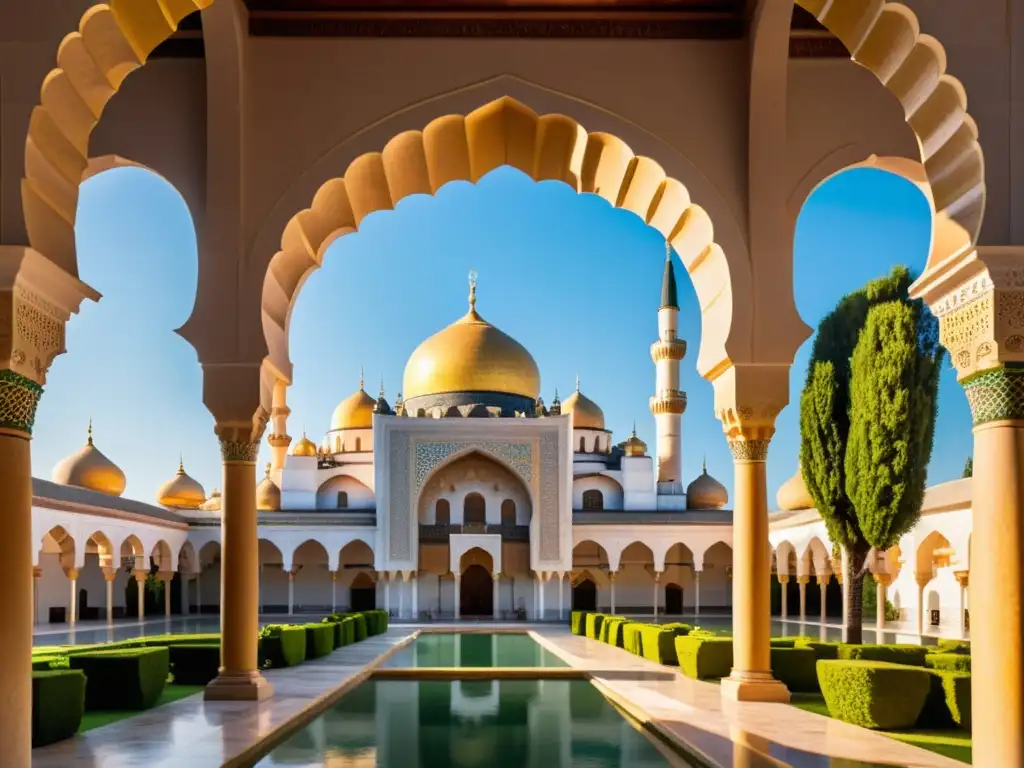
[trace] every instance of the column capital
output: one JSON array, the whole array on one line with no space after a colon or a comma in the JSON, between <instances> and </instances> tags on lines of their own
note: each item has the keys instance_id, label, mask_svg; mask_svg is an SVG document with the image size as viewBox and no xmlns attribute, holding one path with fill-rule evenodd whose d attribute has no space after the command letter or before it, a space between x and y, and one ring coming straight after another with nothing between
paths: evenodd
<instances>
[{"instance_id":1,"label":"column capital","mask_svg":"<svg viewBox=\"0 0 1024 768\"><path fill-rule=\"evenodd\" d=\"M173 580L175 575L175 571L160 571L156 574L159 581L165 582L169 582Z\"/></svg>"},{"instance_id":2,"label":"column capital","mask_svg":"<svg viewBox=\"0 0 1024 768\"><path fill-rule=\"evenodd\" d=\"M609 571L608 573L608 577L610 581L615 581L615 580L617 576L617 571Z\"/></svg>"},{"instance_id":3,"label":"column capital","mask_svg":"<svg viewBox=\"0 0 1024 768\"><path fill-rule=\"evenodd\" d=\"M915 581L919 588L923 589L934 578L933 574L929 573L926 574L922 573L915 573Z\"/></svg>"},{"instance_id":4,"label":"column capital","mask_svg":"<svg viewBox=\"0 0 1024 768\"><path fill-rule=\"evenodd\" d=\"M110 567L104 567L102 570L105 581L110 582L114 581L119 570L118 568Z\"/></svg>"},{"instance_id":5,"label":"column capital","mask_svg":"<svg viewBox=\"0 0 1024 768\"><path fill-rule=\"evenodd\" d=\"M735 461L765 461L769 444L775 430L775 419L789 401L789 363L783 364L735 364L712 378L715 394L715 414L721 422Z\"/></svg>"},{"instance_id":6,"label":"column capital","mask_svg":"<svg viewBox=\"0 0 1024 768\"><path fill-rule=\"evenodd\" d=\"M136 569L133 573L136 581L140 583L143 583L148 579L149 573L143 570Z\"/></svg>"},{"instance_id":7,"label":"column capital","mask_svg":"<svg viewBox=\"0 0 1024 768\"><path fill-rule=\"evenodd\" d=\"M887 586L892 583L892 575L886 572L872 572L872 575L876 583L880 585Z\"/></svg>"},{"instance_id":8,"label":"column capital","mask_svg":"<svg viewBox=\"0 0 1024 768\"><path fill-rule=\"evenodd\" d=\"M960 571L955 571L953 574L954 576L962 587L969 587L969 570L962 570Z\"/></svg>"},{"instance_id":9,"label":"column capital","mask_svg":"<svg viewBox=\"0 0 1024 768\"><path fill-rule=\"evenodd\" d=\"M828 585L831 575L825 575L823 576L817 576L816 580L819 587L824 587Z\"/></svg>"},{"instance_id":10,"label":"column capital","mask_svg":"<svg viewBox=\"0 0 1024 768\"><path fill-rule=\"evenodd\" d=\"M259 407L249 423L218 423L214 429L220 441L222 460L226 463L255 463L258 455L261 442L267 423L267 412Z\"/></svg>"},{"instance_id":11,"label":"column capital","mask_svg":"<svg viewBox=\"0 0 1024 768\"><path fill-rule=\"evenodd\" d=\"M79 573L79 569L75 568L65 568L64 570L65 574L68 579L73 581L78 579Z\"/></svg>"},{"instance_id":12,"label":"column capital","mask_svg":"<svg viewBox=\"0 0 1024 768\"><path fill-rule=\"evenodd\" d=\"M789 574L779 573L777 576L779 583L785 585L791 580Z\"/></svg>"},{"instance_id":13,"label":"column capital","mask_svg":"<svg viewBox=\"0 0 1024 768\"><path fill-rule=\"evenodd\" d=\"M796 578L796 582L801 585L805 585L810 583L811 577L808 575L798 575Z\"/></svg>"}]
</instances>

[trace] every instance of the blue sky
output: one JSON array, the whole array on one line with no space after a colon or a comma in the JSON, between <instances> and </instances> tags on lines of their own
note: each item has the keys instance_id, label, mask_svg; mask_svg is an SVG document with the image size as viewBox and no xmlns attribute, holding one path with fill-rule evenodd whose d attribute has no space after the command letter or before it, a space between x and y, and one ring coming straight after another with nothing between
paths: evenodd
<instances>
[{"instance_id":1,"label":"blue sky","mask_svg":"<svg viewBox=\"0 0 1024 768\"><path fill-rule=\"evenodd\" d=\"M357 388L360 366L365 367L368 391L375 394L382 375L390 402L399 388L405 361L418 343L465 313L468 270L479 272L479 312L528 347L540 366L544 399L571 393L577 371L585 393L601 405L617 440L625 439L635 419L639 436L654 445L654 424L646 406L655 381L648 347L655 338L664 247L662 238L633 215L555 182L537 183L507 167L488 175L479 184L451 183L434 196L404 199L394 211L370 215L359 232L336 241L301 293L291 327L295 382L289 393L289 434L320 440L335 404ZM89 417L93 419L97 446L127 472L127 496L151 502L158 486L173 475L182 452L187 470L209 490L221 484L219 454L211 416L201 402L201 374L194 349L174 332L190 315L198 277L195 236L187 206L171 185L145 170L125 168L95 176L82 186L77 227L81 277L105 296L98 304L87 304L68 326L68 352L55 360L41 404L33 441L33 474L47 479L55 462L83 445ZM795 249L795 287L798 310L813 327L842 295L901 262L918 271L924 264L929 225L926 203L910 184L878 171L854 169L830 180L811 195L799 219ZM680 334L690 345L681 369L690 404L684 417L684 475L695 478L706 454L709 470L732 490L731 456L712 409L713 391L694 369L700 337L700 316L692 286L680 267ZM972 445L969 408L949 366L942 377L937 435L954 439L937 440L929 473L929 483L958 478ZM791 376L791 404L779 417L768 463L769 498L795 470L799 443L797 403L810 349L810 340L799 351ZM266 445L260 462L270 460Z\"/></svg>"}]
</instances>

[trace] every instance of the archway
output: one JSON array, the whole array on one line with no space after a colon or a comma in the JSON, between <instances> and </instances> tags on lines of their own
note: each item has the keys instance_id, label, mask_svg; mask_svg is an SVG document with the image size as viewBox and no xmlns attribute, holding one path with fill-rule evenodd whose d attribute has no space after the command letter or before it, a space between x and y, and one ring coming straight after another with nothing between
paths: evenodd
<instances>
[{"instance_id":1,"label":"archway","mask_svg":"<svg viewBox=\"0 0 1024 768\"><path fill-rule=\"evenodd\" d=\"M572 590L572 609L578 611L597 611L597 586L588 574L579 581L574 584Z\"/></svg>"},{"instance_id":2,"label":"archway","mask_svg":"<svg viewBox=\"0 0 1024 768\"><path fill-rule=\"evenodd\" d=\"M493 577L489 570L482 565L474 564L469 566L462 572L460 582L460 618L491 618L493 614Z\"/></svg>"},{"instance_id":3,"label":"archway","mask_svg":"<svg viewBox=\"0 0 1024 768\"><path fill-rule=\"evenodd\" d=\"M356 612L376 609L376 586L371 577L365 572L360 572L354 578L349 589L349 600L350 610Z\"/></svg>"},{"instance_id":4,"label":"archway","mask_svg":"<svg viewBox=\"0 0 1024 768\"><path fill-rule=\"evenodd\" d=\"M683 591L682 587L673 583L665 585L664 604L664 614L674 616L683 614Z\"/></svg>"},{"instance_id":5,"label":"archway","mask_svg":"<svg viewBox=\"0 0 1024 768\"><path fill-rule=\"evenodd\" d=\"M484 497L479 493L473 492L466 495L463 505L463 525L486 525L486 503Z\"/></svg>"}]
</instances>

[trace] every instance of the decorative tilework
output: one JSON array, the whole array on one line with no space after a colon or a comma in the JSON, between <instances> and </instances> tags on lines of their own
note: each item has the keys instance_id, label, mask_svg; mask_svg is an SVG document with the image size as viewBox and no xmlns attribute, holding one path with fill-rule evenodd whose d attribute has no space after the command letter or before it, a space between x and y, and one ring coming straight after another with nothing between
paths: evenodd
<instances>
[{"instance_id":1,"label":"decorative tilework","mask_svg":"<svg viewBox=\"0 0 1024 768\"><path fill-rule=\"evenodd\" d=\"M43 387L36 382L8 369L2 369L0 373L0 428L21 432L31 436L37 408Z\"/></svg>"},{"instance_id":2,"label":"decorative tilework","mask_svg":"<svg viewBox=\"0 0 1024 768\"><path fill-rule=\"evenodd\" d=\"M1024 368L1007 366L987 370L971 377L962 382L971 409L974 423L976 425L998 420L1024 419Z\"/></svg>"},{"instance_id":3,"label":"decorative tilework","mask_svg":"<svg viewBox=\"0 0 1024 768\"><path fill-rule=\"evenodd\" d=\"M390 485L388 517L390 546L389 544L390 557L397 560L410 560L411 544L411 517L409 463L409 435L400 431L390 432L390 453L389 457L390 475Z\"/></svg>"},{"instance_id":4,"label":"decorative tilework","mask_svg":"<svg viewBox=\"0 0 1024 768\"><path fill-rule=\"evenodd\" d=\"M539 556L540 560L556 561L560 559L559 481L559 464L558 435L550 434L542 437L540 441L540 500L539 504L540 528Z\"/></svg>"},{"instance_id":5,"label":"decorative tilework","mask_svg":"<svg viewBox=\"0 0 1024 768\"><path fill-rule=\"evenodd\" d=\"M417 443L415 447L415 475L413 493L418 495L431 471L455 454L468 450L476 449L494 456L509 466L531 487L533 475L532 456L532 444L527 442L455 441Z\"/></svg>"}]
</instances>

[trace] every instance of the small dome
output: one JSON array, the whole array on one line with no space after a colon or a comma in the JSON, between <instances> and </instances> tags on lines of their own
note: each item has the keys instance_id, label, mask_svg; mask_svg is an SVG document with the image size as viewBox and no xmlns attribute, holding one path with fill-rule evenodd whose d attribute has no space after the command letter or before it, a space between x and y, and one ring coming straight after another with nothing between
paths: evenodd
<instances>
[{"instance_id":1,"label":"small dome","mask_svg":"<svg viewBox=\"0 0 1024 768\"><path fill-rule=\"evenodd\" d=\"M178 470L174 478L162 485L158 490L156 495L158 503L165 507L180 509L198 509L207 499L205 491L200 483L185 473L182 460L180 461Z\"/></svg>"},{"instance_id":2,"label":"small dome","mask_svg":"<svg viewBox=\"0 0 1024 768\"><path fill-rule=\"evenodd\" d=\"M780 510L793 511L814 508L814 503L810 495L803 477L799 462L796 473L781 486L777 494L777 503Z\"/></svg>"},{"instance_id":3,"label":"small dome","mask_svg":"<svg viewBox=\"0 0 1024 768\"><path fill-rule=\"evenodd\" d=\"M256 491L256 510L273 511L280 510L281 504L281 492L279 486L270 478L271 464L266 464L266 471L264 479L258 485Z\"/></svg>"},{"instance_id":4,"label":"small dome","mask_svg":"<svg viewBox=\"0 0 1024 768\"><path fill-rule=\"evenodd\" d=\"M121 496L126 486L126 477L122 470L105 456L93 443L92 428L90 420L87 443L83 448L59 462L53 469L52 478L56 484L79 487L113 496Z\"/></svg>"},{"instance_id":5,"label":"small dome","mask_svg":"<svg viewBox=\"0 0 1024 768\"><path fill-rule=\"evenodd\" d=\"M687 489L687 509L716 509L725 507L728 502L728 492L723 485L707 473L706 461L700 476L690 483Z\"/></svg>"},{"instance_id":6,"label":"small dome","mask_svg":"<svg viewBox=\"0 0 1024 768\"><path fill-rule=\"evenodd\" d=\"M200 505L200 509L206 511L221 511L221 494L219 490L214 488L209 498Z\"/></svg>"},{"instance_id":7,"label":"small dome","mask_svg":"<svg viewBox=\"0 0 1024 768\"><path fill-rule=\"evenodd\" d=\"M335 409L331 421L331 431L339 430L368 428L372 428L372 417L376 403L375 399L364 391L364 383L361 377L358 391L344 399Z\"/></svg>"},{"instance_id":8,"label":"small dome","mask_svg":"<svg viewBox=\"0 0 1024 768\"><path fill-rule=\"evenodd\" d=\"M302 437L294 446L291 451L291 455L301 457L316 457L318 454L316 445L310 441L304 432Z\"/></svg>"},{"instance_id":9,"label":"small dome","mask_svg":"<svg viewBox=\"0 0 1024 768\"><path fill-rule=\"evenodd\" d=\"M593 401L581 393L579 379L577 376L577 389L571 396L561 403L561 415L573 415L573 429L594 429L603 430L605 426L605 421L602 409Z\"/></svg>"},{"instance_id":10,"label":"small dome","mask_svg":"<svg viewBox=\"0 0 1024 768\"><path fill-rule=\"evenodd\" d=\"M631 435L622 445L625 456L630 457L642 457L647 455L647 444L636 435L635 425Z\"/></svg>"}]
</instances>

